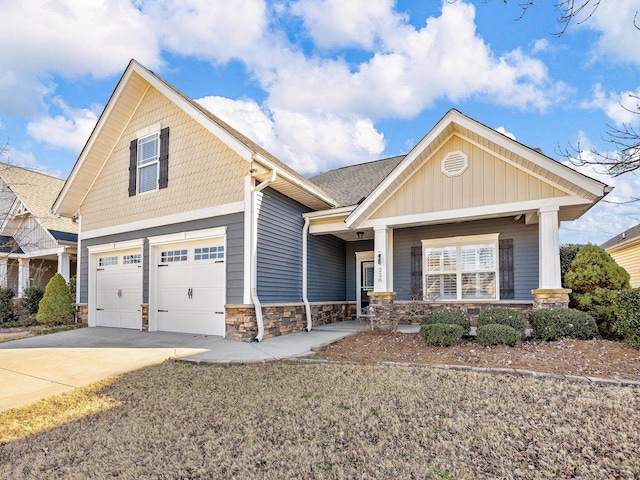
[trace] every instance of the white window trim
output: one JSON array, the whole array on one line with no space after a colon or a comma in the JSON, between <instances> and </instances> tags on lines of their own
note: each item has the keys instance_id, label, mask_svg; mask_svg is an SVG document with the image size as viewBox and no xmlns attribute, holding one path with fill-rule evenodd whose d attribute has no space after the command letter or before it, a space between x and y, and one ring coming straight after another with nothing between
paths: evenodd
<instances>
[{"instance_id":1,"label":"white window trim","mask_svg":"<svg viewBox=\"0 0 640 480\"><path fill-rule=\"evenodd\" d=\"M136 195L142 195L147 194L159 190L159 179L160 167L159 163L160 153L160 131L156 131L148 134L142 137L138 137L137 142L138 142L136 164L137 171L136 172ZM140 157L141 153L140 142L153 136L155 137L157 154L154 160L143 165L140 164ZM155 188L143 191L145 192L140 191L141 183L141 171L154 165L156 166L156 171Z\"/></svg>"},{"instance_id":2,"label":"white window trim","mask_svg":"<svg viewBox=\"0 0 640 480\"><path fill-rule=\"evenodd\" d=\"M456 278L456 299L437 299L428 301L448 303L449 302L492 302L500 300L499 269L499 233L491 234L452 237L422 240L423 294L423 298L426 298L427 292L426 274L428 274L425 263L425 248L442 247L456 247L456 267L455 271L441 272L444 274L448 273L455 274ZM477 243L491 243L495 245L495 263L493 271L495 272L495 298L485 299L480 299L462 298L462 274L461 257L461 246Z\"/></svg>"}]
</instances>

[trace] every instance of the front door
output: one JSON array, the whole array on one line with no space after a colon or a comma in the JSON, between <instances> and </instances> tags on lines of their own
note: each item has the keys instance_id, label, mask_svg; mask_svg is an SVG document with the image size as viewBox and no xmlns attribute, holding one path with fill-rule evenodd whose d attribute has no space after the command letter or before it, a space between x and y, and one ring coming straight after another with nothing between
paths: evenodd
<instances>
[{"instance_id":1,"label":"front door","mask_svg":"<svg viewBox=\"0 0 640 480\"><path fill-rule=\"evenodd\" d=\"M368 292L373 291L374 287L374 269L373 252L357 252L357 293L358 317L365 315L367 315L367 308L370 302Z\"/></svg>"}]
</instances>

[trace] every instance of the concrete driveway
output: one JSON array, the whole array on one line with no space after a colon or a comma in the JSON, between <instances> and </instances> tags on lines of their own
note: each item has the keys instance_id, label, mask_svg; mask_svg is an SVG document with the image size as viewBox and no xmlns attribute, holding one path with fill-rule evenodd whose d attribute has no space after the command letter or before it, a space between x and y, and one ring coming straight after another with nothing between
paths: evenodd
<instances>
[{"instance_id":1,"label":"concrete driveway","mask_svg":"<svg viewBox=\"0 0 640 480\"><path fill-rule=\"evenodd\" d=\"M308 353L313 346L331 342L364 329L357 321L319 327L309 332L302 332L265 340L259 343L236 342L219 337L161 332L143 332L132 330L94 327L0 343L0 411L28 404L49 396L90 384L109 377L161 362L169 358L180 358L197 362L255 362L303 355Z\"/></svg>"}]
</instances>

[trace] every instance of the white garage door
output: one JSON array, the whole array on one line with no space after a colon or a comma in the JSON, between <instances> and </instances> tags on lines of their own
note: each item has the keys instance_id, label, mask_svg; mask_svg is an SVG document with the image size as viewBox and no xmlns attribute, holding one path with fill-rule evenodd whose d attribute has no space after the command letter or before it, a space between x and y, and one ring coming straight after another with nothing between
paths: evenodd
<instances>
[{"instance_id":1,"label":"white garage door","mask_svg":"<svg viewBox=\"0 0 640 480\"><path fill-rule=\"evenodd\" d=\"M157 317L157 330L164 331L225 336L225 250L223 237L202 241L159 246L155 248L157 271Z\"/></svg>"},{"instance_id":2,"label":"white garage door","mask_svg":"<svg viewBox=\"0 0 640 480\"><path fill-rule=\"evenodd\" d=\"M96 262L96 326L141 329L142 277L142 257L140 249L136 249L97 255Z\"/></svg>"}]
</instances>

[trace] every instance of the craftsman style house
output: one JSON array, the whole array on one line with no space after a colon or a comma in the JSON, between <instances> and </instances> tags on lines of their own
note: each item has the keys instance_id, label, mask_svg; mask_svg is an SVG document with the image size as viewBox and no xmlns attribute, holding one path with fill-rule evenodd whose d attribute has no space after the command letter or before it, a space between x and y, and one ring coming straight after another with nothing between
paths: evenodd
<instances>
[{"instance_id":1,"label":"craftsman style house","mask_svg":"<svg viewBox=\"0 0 640 480\"><path fill-rule=\"evenodd\" d=\"M79 302L91 325L221 335L238 340L260 339L328 322L359 317L370 302L381 307L418 296L431 304L452 306L510 304L529 305L567 296L561 288L558 235L559 222L578 218L610 191L608 187L500 134L455 110L449 111L407 155L330 171L308 180L141 65L132 60L123 75L53 207L53 213L77 219L80 226Z\"/></svg>"}]
</instances>

